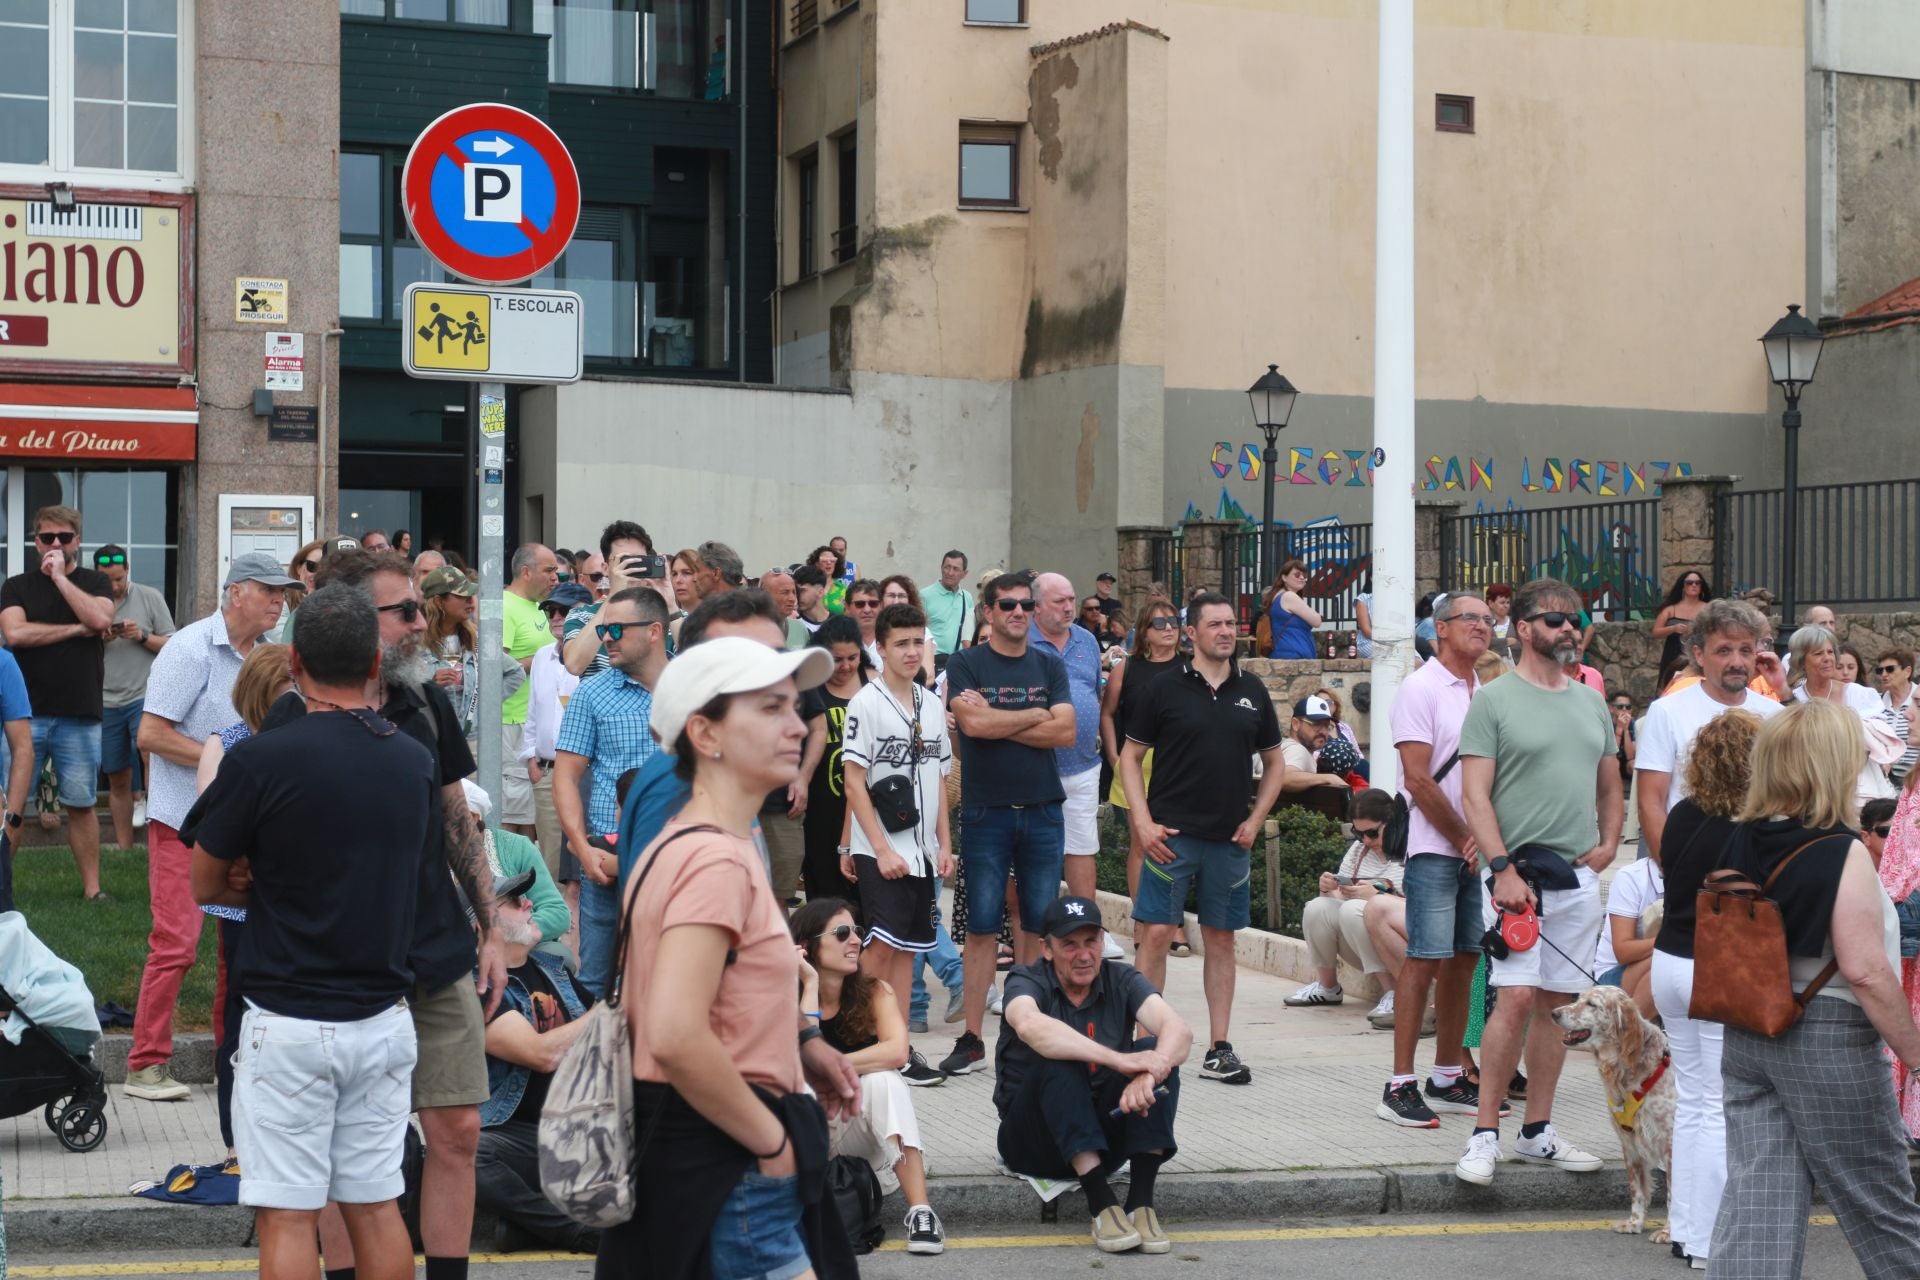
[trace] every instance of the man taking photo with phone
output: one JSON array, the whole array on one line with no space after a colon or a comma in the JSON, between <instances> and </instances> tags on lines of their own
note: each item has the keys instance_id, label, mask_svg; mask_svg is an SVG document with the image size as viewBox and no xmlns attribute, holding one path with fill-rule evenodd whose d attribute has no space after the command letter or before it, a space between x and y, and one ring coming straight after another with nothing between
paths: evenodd
<instances>
[{"instance_id":1,"label":"man taking photo with phone","mask_svg":"<svg viewBox=\"0 0 1920 1280\"><path fill-rule=\"evenodd\" d=\"M604 527L599 543L609 579L608 600L625 590L640 587L654 589L668 605L670 625L681 616L663 558L655 553L652 539L644 527L630 520L617 520ZM563 623L562 659L567 671L584 680L609 669L610 659L595 630L607 600L573 608Z\"/></svg>"}]
</instances>

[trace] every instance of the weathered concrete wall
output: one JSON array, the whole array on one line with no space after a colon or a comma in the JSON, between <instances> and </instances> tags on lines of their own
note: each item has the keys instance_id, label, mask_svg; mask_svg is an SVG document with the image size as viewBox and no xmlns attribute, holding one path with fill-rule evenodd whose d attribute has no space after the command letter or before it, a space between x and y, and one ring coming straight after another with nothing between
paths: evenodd
<instances>
[{"instance_id":1,"label":"weathered concrete wall","mask_svg":"<svg viewBox=\"0 0 1920 1280\"><path fill-rule=\"evenodd\" d=\"M1824 345L1816 383L1803 394L1799 468L1803 485L1920 475L1920 452L1915 449L1915 422L1920 413L1920 326L1908 324L1875 332L1836 334ZM1776 407L1765 448L1777 456L1784 446ZM1920 273L1920 251L1916 251L1910 270Z\"/></svg>"},{"instance_id":2,"label":"weathered concrete wall","mask_svg":"<svg viewBox=\"0 0 1920 1280\"><path fill-rule=\"evenodd\" d=\"M1844 74L1835 77L1836 151L1839 214L1834 301L1837 313L1844 314L1920 274L1920 208L1914 197L1920 189L1920 78L1900 79Z\"/></svg>"},{"instance_id":3,"label":"weathered concrete wall","mask_svg":"<svg viewBox=\"0 0 1920 1280\"><path fill-rule=\"evenodd\" d=\"M589 545L606 521L621 516L642 522L666 551L720 538L741 551L750 572L795 561L836 533L848 536L852 558L872 577L902 571L925 583L936 578L941 553L957 545L980 567L1007 563L1010 516L1007 389L1004 384L860 374L853 394L671 382L593 381L528 391L521 400L522 493L542 500L550 544Z\"/></svg>"}]
</instances>

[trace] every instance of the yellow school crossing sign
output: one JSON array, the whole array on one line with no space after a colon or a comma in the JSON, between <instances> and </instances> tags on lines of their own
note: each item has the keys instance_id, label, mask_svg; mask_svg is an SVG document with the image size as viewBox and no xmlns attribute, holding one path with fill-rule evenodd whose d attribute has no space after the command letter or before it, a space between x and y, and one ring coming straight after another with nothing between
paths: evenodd
<instances>
[{"instance_id":1,"label":"yellow school crossing sign","mask_svg":"<svg viewBox=\"0 0 1920 1280\"><path fill-rule=\"evenodd\" d=\"M456 285L416 283L408 286L404 296L403 366L414 377L520 383L560 383L578 380L583 368L584 306L579 294L559 290L493 289Z\"/></svg>"}]
</instances>

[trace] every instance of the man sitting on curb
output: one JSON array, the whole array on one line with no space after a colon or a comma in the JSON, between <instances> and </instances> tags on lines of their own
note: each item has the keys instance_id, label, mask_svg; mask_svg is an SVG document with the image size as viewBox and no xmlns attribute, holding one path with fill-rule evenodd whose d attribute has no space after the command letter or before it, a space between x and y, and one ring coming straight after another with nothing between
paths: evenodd
<instances>
[{"instance_id":1,"label":"man sitting on curb","mask_svg":"<svg viewBox=\"0 0 1920 1280\"><path fill-rule=\"evenodd\" d=\"M1010 972L1005 983L1003 1024L997 1048L994 1102L1001 1118L997 1148L1007 1168L1027 1176L1061 1179L1076 1176L1087 1199L1095 1245L1103 1252L1167 1253L1171 1245L1151 1204L1160 1166L1175 1153L1174 1124L1179 1088L1178 1067L1191 1049L1192 1030L1139 972L1126 964L1103 959L1104 931L1096 902L1070 895L1051 902L1042 917L1042 958ZM1107 1177L1130 1159L1131 1179L1124 1214ZM1135 1039L1135 1022L1148 1034Z\"/></svg>"},{"instance_id":2,"label":"man sitting on curb","mask_svg":"<svg viewBox=\"0 0 1920 1280\"><path fill-rule=\"evenodd\" d=\"M482 1126L475 1163L477 1207L497 1215L495 1245L501 1252L545 1243L575 1252L594 1253L598 1246L598 1233L573 1221L545 1198L539 1178L537 1128L554 1070L580 1030L592 998L555 955L532 949L540 940L531 895L537 870L530 868L495 879L496 921L508 968L508 981L500 1009L487 1027L485 1041L490 1097L481 1109Z\"/></svg>"}]
</instances>

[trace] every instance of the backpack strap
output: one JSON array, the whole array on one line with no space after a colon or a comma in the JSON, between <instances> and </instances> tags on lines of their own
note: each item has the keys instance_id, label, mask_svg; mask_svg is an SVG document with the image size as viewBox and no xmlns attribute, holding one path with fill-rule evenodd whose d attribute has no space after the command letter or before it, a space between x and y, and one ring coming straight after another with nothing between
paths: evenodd
<instances>
[{"instance_id":1,"label":"backpack strap","mask_svg":"<svg viewBox=\"0 0 1920 1280\"><path fill-rule=\"evenodd\" d=\"M1433 780L1437 785L1451 771L1460 758L1461 752L1457 749L1433 776Z\"/></svg>"},{"instance_id":2,"label":"backpack strap","mask_svg":"<svg viewBox=\"0 0 1920 1280\"><path fill-rule=\"evenodd\" d=\"M688 827L675 833L655 848L653 853L641 867L632 892L627 898L618 928L613 968L607 983L607 994L603 1003L610 1008L618 1008L622 991L632 915L645 880L666 846L684 836L704 832L724 833L721 828L710 824L702 824Z\"/></svg>"},{"instance_id":3,"label":"backpack strap","mask_svg":"<svg viewBox=\"0 0 1920 1280\"><path fill-rule=\"evenodd\" d=\"M1851 833L1836 833L1818 837L1805 843L1794 850L1780 861L1761 887L1761 896L1769 896L1774 884L1790 863L1803 852L1814 845L1843 836L1851 840ZM1803 990L1795 994L1794 998L1797 1006L1804 1010L1809 1000L1834 977L1838 970L1838 962L1836 957L1831 959Z\"/></svg>"}]
</instances>

